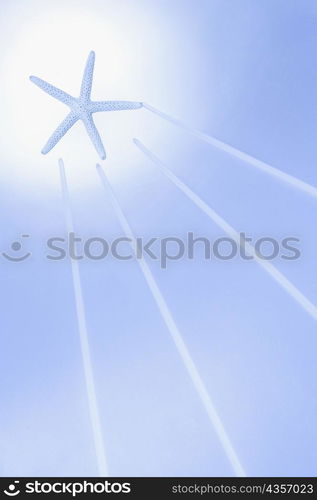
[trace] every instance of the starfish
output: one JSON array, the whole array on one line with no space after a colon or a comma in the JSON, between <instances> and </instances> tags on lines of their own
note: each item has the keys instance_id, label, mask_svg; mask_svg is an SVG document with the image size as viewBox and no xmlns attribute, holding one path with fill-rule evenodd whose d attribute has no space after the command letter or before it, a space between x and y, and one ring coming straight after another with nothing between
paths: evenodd
<instances>
[{"instance_id":1,"label":"starfish","mask_svg":"<svg viewBox=\"0 0 317 500\"><path fill-rule=\"evenodd\" d=\"M106 159L106 153L101 139L92 117L92 113L104 111L130 110L142 107L142 102L128 101L92 101L90 98L92 85L94 64L95 60L95 54L92 50L88 57L82 80L80 95L78 98L74 97L54 86L39 78L34 76L30 76L31 81L47 93L56 99L69 106L70 112L53 133L42 150L42 154L47 154L60 140L66 133L78 120L82 121L91 140L101 159Z\"/></svg>"}]
</instances>

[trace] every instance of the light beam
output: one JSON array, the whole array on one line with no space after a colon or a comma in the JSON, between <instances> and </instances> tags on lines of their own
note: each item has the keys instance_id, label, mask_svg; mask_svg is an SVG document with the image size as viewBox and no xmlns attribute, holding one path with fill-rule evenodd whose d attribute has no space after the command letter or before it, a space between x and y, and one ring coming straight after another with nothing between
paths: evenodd
<instances>
[{"instance_id":1,"label":"light beam","mask_svg":"<svg viewBox=\"0 0 317 500\"><path fill-rule=\"evenodd\" d=\"M159 167L163 174L167 177L203 212L219 227L233 239L241 248L241 235L224 219L195 193L184 183L152 152L141 143L138 139L133 139L134 143L140 151L156 165ZM255 248L248 241L243 241L244 247L249 254L293 299L309 314L317 321L317 307L294 285L271 263L257 255Z\"/></svg>"},{"instance_id":2,"label":"light beam","mask_svg":"<svg viewBox=\"0 0 317 500\"><path fill-rule=\"evenodd\" d=\"M80 339L80 343L84 372L91 424L93 433L94 444L99 474L102 477L108 476L108 469L104 445L104 441L97 399L90 351L89 338L86 319L85 308L83 296L79 269L77 260L71 259L71 266L74 292L78 327ZM63 160L59 159L60 176L66 222L68 234L74 233L72 213L70 199Z\"/></svg>"},{"instance_id":3,"label":"light beam","mask_svg":"<svg viewBox=\"0 0 317 500\"><path fill-rule=\"evenodd\" d=\"M209 394L179 330L177 326L166 302L160 290L150 269L144 259L136 259L140 266L141 270L167 328L175 344L177 350L181 358L195 388L204 406L209 418L222 445L224 451L234 471L236 476L245 478L246 474L228 435L225 429L221 419L217 412ZM136 257L136 240L128 221L123 212L115 194L101 166L97 164L97 170L102 184L106 192L109 197L122 229L131 242L131 247Z\"/></svg>"},{"instance_id":4,"label":"light beam","mask_svg":"<svg viewBox=\"0 0 317 500\"><path fill-rule=\"evenodd\" d=\"M179 128L200 140L209 144L218 149L223 151L228 154L251 165L261 171L312 196L317 197L317 189L316 187L282 171L244 152L192 127L178 119L171 116L146 103L143 103L143 107L167 121L175 125Z\"/></svg>"}]
</instances>

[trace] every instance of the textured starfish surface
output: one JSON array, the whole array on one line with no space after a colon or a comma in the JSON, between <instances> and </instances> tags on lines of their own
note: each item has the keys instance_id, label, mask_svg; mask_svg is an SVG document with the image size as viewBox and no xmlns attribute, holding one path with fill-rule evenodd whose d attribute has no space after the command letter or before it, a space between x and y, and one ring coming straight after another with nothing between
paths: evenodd
<instances>
[{"instance_id":1,"label":"textured starfish surface","mask_svg":"<svg viewBox=\"0 0 317 500\"><path fill-rule=\"evenodd\" d=\"M91 140L101 159L106 159L106 153L101 139L92 117L92 113L104 111L130 110L142 107L142 102L128 101L91 101L90 97L92 85L95 56L95 52L90 52L84 72L80 92L80 96L76 98L39 78L34 76L30 76L31 81L47 93L56 99L69 106L70 112L53 133L42 150L42 154L47 154L60 140L66 133L78 120L82 121Z\"/></svg>"}]
</instances>

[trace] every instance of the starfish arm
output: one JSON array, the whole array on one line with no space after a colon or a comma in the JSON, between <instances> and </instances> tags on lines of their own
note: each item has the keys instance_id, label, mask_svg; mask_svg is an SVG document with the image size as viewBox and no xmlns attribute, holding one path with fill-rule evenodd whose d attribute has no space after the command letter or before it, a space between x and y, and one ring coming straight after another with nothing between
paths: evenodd
<instances>
[{"instance_id":1,"label":"starfish arm","mask_svg":"<svg viewBox=\"0 0 317 500\"><path fill-rule=\"evenodd\" d=\"M91 103L90 107L92 112L108 111L125 110L131 110L140 108L143 106L143 102L128 101L96 101Z\"/></svg>"},{"instance_id":2,"label":"starfish arm","mask_svg":"<svg viewBox=\"0 0 317 500\"><path fill-rule=\"evenodd\" d=\"M86 101L90 99L92 84L94 66L95 58L95 54L92 50L88 57L85 68L84 72L81 86L80 97Z\"/></svg>"},{"instance_id":3,"label":"starfish arm","mask_svg":"<svg viewBox=\"0 0 317 500\"><path fill-rule=\"evenodd\" d=\"M43 80L35 76L30 76L30 80L36 85L44 91L53 97L60 101L69 106L71 105L74 99L72 96Z\"/></svg>"},{"instance_id":4,"label":"starfish arm","mask_svg":"<svg viewBox=\"0 0 317 500\"><path fill-rule=\"evenodd\" d=\"M82 118L84 124L87 132L93 144L101 159L105 159L106 157L106 153L101 139L97 129L91 116L92 115L87 115L86 117Z\"/></svg>"},{"instance_id":5,"label":"starfish arm","mask_svg":"<svg viewBox=\"0 0 317 500\"><path fill-rule=\"evenodd\" d=\"M42 154L47 154L59 141L74 124L78 119L78 116L72 112L70 112L67 116L60 124L51 136L45 145L42 150Z\"/></svg>"}]
</instances>

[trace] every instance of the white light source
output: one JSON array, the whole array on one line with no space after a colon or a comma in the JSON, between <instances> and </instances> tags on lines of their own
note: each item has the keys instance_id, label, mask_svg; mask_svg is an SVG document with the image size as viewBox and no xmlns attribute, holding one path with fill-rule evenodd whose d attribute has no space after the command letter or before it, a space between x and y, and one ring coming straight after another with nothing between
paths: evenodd
<instances>
[{"instance_id":1,"label":"white light source","mask_svg":"<svg viewBox=\"0 0 317 500\"><path fill-rule=\"evenodd\" d=\"M86 164L94 165L97 159L94 151L84 133L83 127L78 123L73 128L47 157L43 157L40 152L47 139L65 115L66 107L40 91L29 82L29 75L34 74L74 95L79 94L82 73L88 53L93 49L96 53L95 77L92 93L92 99L121 99L142 100L145 90L155 86L157 73L145 74L147 65L144 60L155 58L158 48L155 43L144 45L140 33L148 30L141 16L137 16L135 11L132 19L127 10L118 17L118 13L110 9L107 15L98 16L98 9L71 9L57 1L50 11L45 4L45 10L35 1L28 4L30 14L27 24L24 18L17 16L14 26L10 28L10 45L4 44L9 49L3 53L1 86L4 94L2 113L5 117L1 138L2 159L10 163L10 169L18 169L18 175L26 181L50 182L50 176L46 174L49 167L56 164L56 159L62 156L78 166L78 179L86 184L92 173ZM139 122L142 111L137 110L133 112L120 112L116 118L113 113L107 113L95 118L108 153L124 149L124 144L131 141L132 136L141 132L132 128ZM141 45L143 54L140 59ZM5 169L1 175L6 175Z\"/></svg>"}]
</instances>

